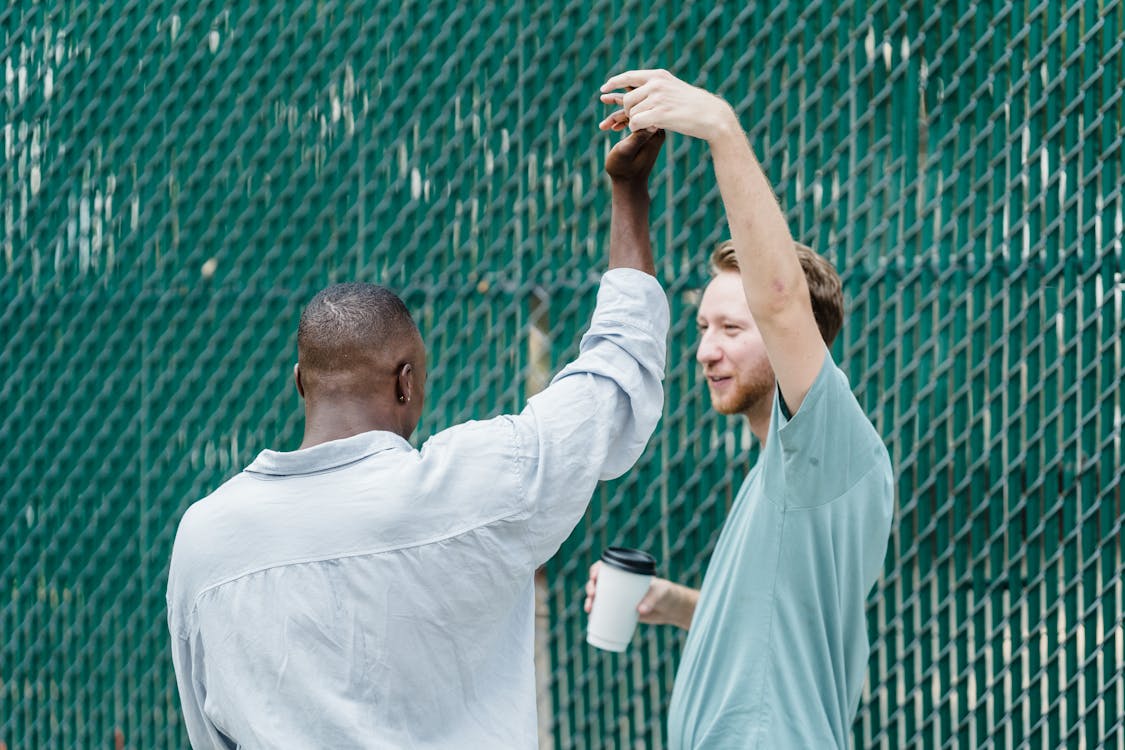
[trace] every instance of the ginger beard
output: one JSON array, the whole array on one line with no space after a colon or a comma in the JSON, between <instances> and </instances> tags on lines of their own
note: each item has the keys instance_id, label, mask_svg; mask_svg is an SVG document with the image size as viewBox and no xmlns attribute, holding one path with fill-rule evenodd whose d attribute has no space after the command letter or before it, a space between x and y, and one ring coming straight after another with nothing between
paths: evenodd
<instances>
[{"instance_id":1,"label":"ginger beard","mask_svg":"<svg viewBox=\"0 0 1125 750\"><path fill-rule=\"evenodd\" d=\"M772 398L775 385L774 375L767 362L766 365L757 367L753 372L737 373L724 380L707 378L712 407L719 413L725 415L745 415L757 409L759 405Z\"/></svg>"}]
</instances>

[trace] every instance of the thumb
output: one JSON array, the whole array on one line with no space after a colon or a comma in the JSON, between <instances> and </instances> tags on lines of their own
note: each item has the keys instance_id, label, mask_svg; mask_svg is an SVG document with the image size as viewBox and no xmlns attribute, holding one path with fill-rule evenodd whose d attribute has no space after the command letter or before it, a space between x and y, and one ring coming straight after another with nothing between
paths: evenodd
<instances>
[{"instance_id":1,"label":"thumb","mask_svg":"<svg viewBox=\"0 0 1125 750\"><path fill-rule=\"evenodd\" d=\"M645 130L640 130L632 132L620 142L619 147L624 156L632 158L642 150L645 145L652 137L652 132Z\"/></svg>"},{"instance_id":2,"label":"thumb","mask_svg":"<svg viewBox=\"0 0 1125 750\"><path fill-rule=\"evenodd\" d=\"M633 131L630 137L640 146L644 144L648 141L658 132L658 128L646 128Z\"/></svg>"},{"instance_id":3,"label":"thumb","mask_svg":"<svg viewBox=\"0 0 1125 750\"><path fill-rule=\"evenodd\" d=\"M645 595L637 607L637 612L643 615L651 614L656 606L659 594L654 588L650 588L649 592Z\"/></svg>"}]
</instances>

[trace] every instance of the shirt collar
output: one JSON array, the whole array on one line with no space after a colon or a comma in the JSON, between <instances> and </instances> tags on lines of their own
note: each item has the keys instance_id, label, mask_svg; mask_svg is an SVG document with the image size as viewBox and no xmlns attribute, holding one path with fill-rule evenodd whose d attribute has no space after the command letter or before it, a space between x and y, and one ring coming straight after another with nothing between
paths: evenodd
<instances>
[{"instance_id":1,"label":"shirt collar","mask_svg":"<svg viewBox=\"0 0 1125 750\"><path fill-rule=\"evenodd\" d=\"M402 437L394 433L383 431L371 431L349 437L326 442L301 450L286 452L264 449L245 470L252 473L283 476L315 473L334 469L357 462L377 453L394 449L412 451L410 444Z\"/></svg>"}]
</instances>

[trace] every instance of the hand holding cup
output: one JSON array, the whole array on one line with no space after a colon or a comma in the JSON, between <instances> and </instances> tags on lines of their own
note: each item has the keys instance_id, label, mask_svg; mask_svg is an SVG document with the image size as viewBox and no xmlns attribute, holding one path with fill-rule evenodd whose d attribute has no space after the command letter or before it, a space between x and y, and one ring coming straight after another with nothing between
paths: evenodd
<instances>
[{"instance_id":1,"label":"hand holding cup","mask_svg":"<svg viewBox=\"0 0 1125 750\"><path fill-rule=\"evenodd\" d=\"M587 586L587 610L590 614L588 625L587 642L602 649L620 652L624 651L632 637L638 620L638 606L649 590L655 571L655 560L645 552L626 548L610 547L604 552L596 570L591 568L591 580Z\"/></svg>"}]
</instances>

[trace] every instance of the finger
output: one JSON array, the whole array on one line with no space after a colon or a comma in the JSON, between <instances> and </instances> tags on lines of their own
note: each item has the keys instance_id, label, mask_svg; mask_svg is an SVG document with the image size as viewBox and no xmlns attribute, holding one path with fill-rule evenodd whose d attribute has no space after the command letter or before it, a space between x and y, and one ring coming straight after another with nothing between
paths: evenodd
<instances>
[{"instance_id":1,"label":"finger","mask_svg":"<svg viewBox=\"0 0 1125 750\"><path fill-rule=\"evenodd\" d=\"M652 87L644 86L632 90L622 96L622 101L621 105L624 111L631 115L633 109L642 103L649 95L652 91Z\"/></svg>"},{"instance_id":2,"label":"finger","mask_svg":"<svg viewBox=\"0 0 1125 750\"><path fill-rule=\"evenodd\" d=\"M634 153L638 152L643 149L645 145L652 137L652 130L635 130L621 143L625 144L627 151Z\"/></svg>"},{"instance_id":3,"label":"finger","mask_svg":"<svg viewBox=\"0 0 1125 750\"><path fill-rule=\"evenodd\" d=\"M643 615L651 614L659 601L661 596L664 596L664 590L653 585L648 587L648 593L642 598L637 606L637 611Z\"/></svg>"},{"instance_id":4,"label":"finger","mask_svg":"<svg viewBox=\"0 0 1125 750\"><path fill-rule=\"evenodd\" d=\"M602 93L599 98L603 103L616 105L620 107L624 94L614 92L612 93Z\"/></svg>"},{"instance_id":5,"label":"finger","mask_svg":"<svg viewBox=\"0 0 1125 750\"><path fill-rule=\"evenodd\" d=\"M596 585L593 580L589 580L586 584L585 588L585 592L587 597L594 597L596 589Z\"/></svg>"},{"instance_id":6,"label":"finger","mask_svg":"<svg viewBox=\"0 0 1125 750\"><path fill-rule=\"evenodd\" d=\"M646 112L636 116L630 117L629 126L632 130L637 131L656 127L655 123L656 119L654 112Z\"/></svg>"},{"instance_id":7,"label":"finger","mask_svg":"<svg viewBox=\"0 0 1125 750\"><path fill-rule=\"evenodd\" d=\"M611 153L622 162L632 162L637 160L638 154L643 153L647 143L652 138L652 134L648 131L632 132L614 145Z\"/></svg>"},{"instance_id":8,"label":"finger","mask_svg":"<svg viewBox=\"0 0 1125 750\"><path fill-rule=\"evenodd\" d=\"M584 602L583 608L586 613L590 613L592 609L593 599L591 598L586 598Z\"/></svg>"},{"instance_id":9,"label":"finger","mask_svg":"<svg viewBox=\"0 0 1125 750\"><path fill-rule=\"evenodd\" d=\"M601 91L604 92L630 87L636 88L642 86L658 74L661 71L653 70L631 70L610 77L601 87Z\"/></svg>"},{"instance_id":10,"label":"finger","mask_svg":"<svg viewBox=\"0 0 1125 750\"><path fill-rule=\"evenodd\" d=\"M654 98L646 96L635 101L622 110L631 118L638 114L645 112L651 111L658 108L658 103Z\"/></svg>"},{"instance_id":11,"label":"finger","mask_svg":"<svg viewBox=\"0 0 1125 750\"><path fill-rule=\"evenodd\" d=\"M622 111L618 111L608 116L599 123L599 129L604 130L610 129L615 131L619 131L625 128L628 123L628 116Z\"/></svg>"},{"instance_id":12,"label":"finger","mask_svg":"<svg viewBox=\"0 0 1125 750\"><path fill-rule=\"evenodd\" d=\"M654 155L661 150L666 138L666 131L662 129L650 127L640 132L646 133L649 135L641 151L645 156Z\"/></svg>"},{"instance_id":13,"label":"finger","mask_svg":"<svg viewBox=\"0 0 1125 750\"><path fill-rule=\"evenodd\" d=\"M628 114L622 110L617 110L619 111L613 113L610 117L615 124L626 124L629 118Z\"/></svg>"},{"instance_id":14,"label":"finger","mask_svg":"<svg viewBox=\"0 0 1125 750\"><path fill-rule=\"evenodd\" d=\"M629 127L635 131L637 131L648 128L659 128L662 117L660 108L650 100L639 102L629 113Z\"/></svg>"}]
</instances>

